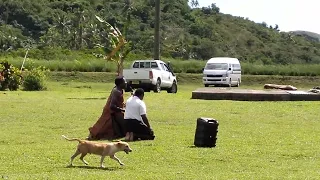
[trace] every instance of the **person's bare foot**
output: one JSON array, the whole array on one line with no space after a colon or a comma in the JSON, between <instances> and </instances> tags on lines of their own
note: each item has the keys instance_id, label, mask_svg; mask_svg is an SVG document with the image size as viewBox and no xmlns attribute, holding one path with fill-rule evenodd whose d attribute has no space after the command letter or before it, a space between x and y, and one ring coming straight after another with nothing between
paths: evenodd
<instances>
[{"instance_id":1,"label":"person's bare foot","mask_svg":"<svg viewBox=\"0 0 320 180\"><path fill-rule=\"evenodd\" d=\"M125 141L130 141L130 132L127 132L125 137Z\"/></svg>"},{"instance_id":2,"label":"person's bare foot","mask_svg":"<svg viewBox=\"0 0 320 180\"><path fill-rule=\"evenodd\" d=\"M90 133L86 139L87 140L93 140L92 135Z\"/></svg>"},{"instance_id":3,"label":"person's bare foot","mask_svg":"<svg viewBox=\"0 0 320 180\"><path fill-rule=\"evenodd\" d=\"M130 136L129 141L133 141L134 140L134 136L133 132L130 132Z\"/></svg>"}]
</instances>

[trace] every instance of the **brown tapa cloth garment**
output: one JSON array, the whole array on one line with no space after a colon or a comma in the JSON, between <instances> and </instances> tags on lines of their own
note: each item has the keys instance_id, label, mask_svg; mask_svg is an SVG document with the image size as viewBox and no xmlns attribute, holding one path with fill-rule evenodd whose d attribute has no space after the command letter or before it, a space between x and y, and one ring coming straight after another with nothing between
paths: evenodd
<instances>
[{"instance_id":1,"label":"brown tapa cloth garment","mask_svg":"<svg viewBox=\"0 0 320 180\"><path fill-rule=\"evenodd\" d=\"M96 123L91 127L90 126L89 131L91 135L91 139L107 139L111 140L117 138L121 138L125 136L124 125L124 114L121 112L115 112L111 109L111 105L114 104L118 107L122 108L124 107L124 103L123 90L119 91L115 86L111 92L111 93L103 109L103 111L100 117Z\"/></svg>"}]
</instances>

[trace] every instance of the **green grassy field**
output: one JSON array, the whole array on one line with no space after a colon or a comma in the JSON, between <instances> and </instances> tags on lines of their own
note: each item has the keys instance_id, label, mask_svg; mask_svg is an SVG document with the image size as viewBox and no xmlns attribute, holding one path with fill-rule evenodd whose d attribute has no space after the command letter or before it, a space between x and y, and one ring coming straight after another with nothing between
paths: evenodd
<instances>
[{"instance_id":1,"label":"green grassy field","mask_svg":"<svg viewBox=\"0 0 320 180\"><path fill-rule=\"evenodd\" d=\"M101 82L82 82L53 79L48 84L48 90L41 92L0 92L1 137L0 144L0 178L7 179L200 179L316 179L320 178L319 161L319 131L320 102L252 102L191 100L191 92L202 84L184 84L179 86L179 92L175 94L159 93L146 93L145 98L149 118L157 138L153 141L130 142L133 152L128 155L121 151L118 156L126 165L122 167L113 160L106 158L105 163L106 169L98 169L100 157L92 155L85 157L90 164L86 166L77 158L74 162L75 167L71 168L67 167L70 156L74 153L77 143L67 141L61 138L62 134L72 137L86 138L88 129L99 117L113 84ZM219 122L219 129L216 148L194 148L193 143L197 117L209 117L216 118ZM245 87L258 87L253 85Z\"/></svg>"}]
</instances>

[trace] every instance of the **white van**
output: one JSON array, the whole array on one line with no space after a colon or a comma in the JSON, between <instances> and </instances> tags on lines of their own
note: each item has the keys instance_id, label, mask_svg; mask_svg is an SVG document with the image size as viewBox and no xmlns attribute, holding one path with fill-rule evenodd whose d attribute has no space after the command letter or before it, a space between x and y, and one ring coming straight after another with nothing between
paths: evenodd
<instances>
[{"instance_id":1,"label":"white van","mask_svg":"<svg viewBox=\"0 0 320 180\"><path fill-rule=\"evenodd\" d=\"M239 87L241 82L241 66L239 61L237 58L221 57L216 57L208 60L205 66L205 68L203 68L203 83L205 87L209 87L209 85L222 85L235 86Z\"/></svg>"}]
</instances>

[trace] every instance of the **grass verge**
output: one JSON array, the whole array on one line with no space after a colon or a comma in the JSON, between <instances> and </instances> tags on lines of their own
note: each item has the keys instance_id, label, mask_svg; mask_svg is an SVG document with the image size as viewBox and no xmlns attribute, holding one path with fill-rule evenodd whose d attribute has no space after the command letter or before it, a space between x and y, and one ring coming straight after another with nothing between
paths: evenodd
<instances>
[{"instance_id":1,"label":"grass verge","mask_svg":"<svg viewBox=\"0 0 320 180\"><path fill-rule=\"evenodd\" d=\"M320 76L279 76L257 75L242 75L242 82L241 86L245 87L249 86L252 87L258 87L263 88L263 85L268 83L281 84L286 84L295 86L301 88L311 88L315 86L319 86ZM50 72L49 78L53 81L65 81L88 82L99 82L112 83L117 73L93 72ZM178 73L177 72L178 84L195 84L201 87L202 85L202 74Z\"/></svg>"}]
</instances>

